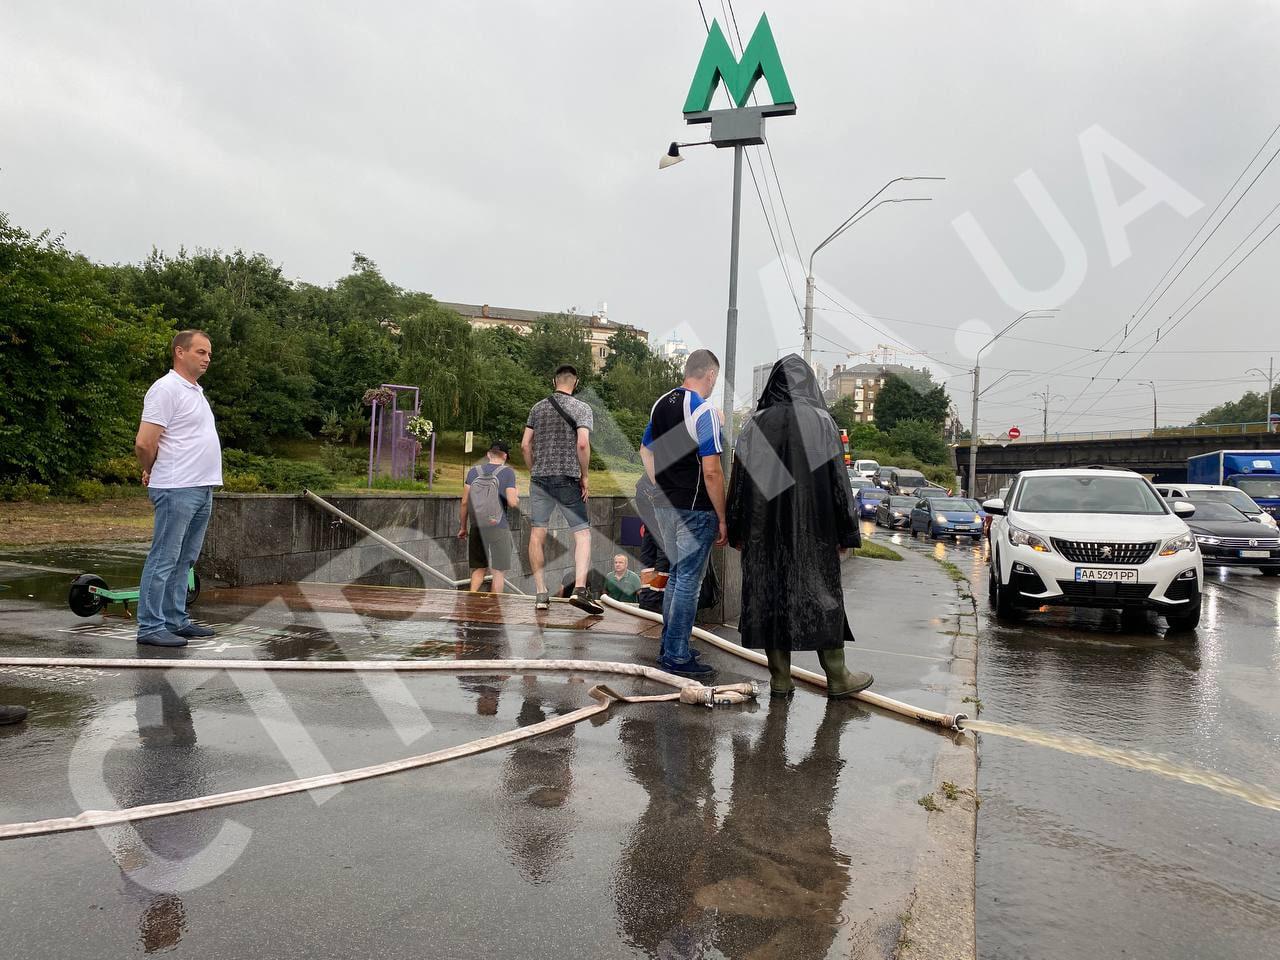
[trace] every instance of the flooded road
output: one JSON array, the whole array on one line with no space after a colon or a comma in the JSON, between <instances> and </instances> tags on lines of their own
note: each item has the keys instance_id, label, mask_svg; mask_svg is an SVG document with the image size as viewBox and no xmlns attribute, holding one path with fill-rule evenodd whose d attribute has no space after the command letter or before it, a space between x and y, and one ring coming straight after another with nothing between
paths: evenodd
<instances>
[{"instance_id":1,"label":"flooded road","mask_svg":"<svg viewBox=\"0 0 1280 960\"><path fill-rule=\"evenodd\" d=\"M948 751L974 762L969 738L803 690L793 699L714 709L667 703L634 704L542 737L449 763L347 785L85 831L0 840L0 923L8 956L54 960L163 954L176 957L444 957L795 958L891 958L924 924L912 916L922 865L934 863L930 817L960 822L959 803L931 815L917 799L938 789L937 759ZM588 704L592 675L474 671L413 677L370 673L262 674L248 671L95 669L73 671L24 665L0 668L0 699L31 706L27 723L0 729L0 822L19 822L207 795L404 758L562 716ZM559 603L538 624L481 622L478 599L459 593L453 615L431 618L398 601L414 591L323 584L316 593L205 590L193 612L220 632L166 658L252 660L581 658L651 663L653 636L570 626L583 618ZM960 706L950 655L964 602L931 564L870 562L846 568L846 589L860 597L851 662L875 672L881 693L934 709ZM120 588L136 583L141 551L67 551L0 551L0 647L8 656L137 657L132 621L75 618L64 599L73 570L92 570ZM768 679L764 670L715 650L703 650L724 681ZM647 680L610 679L622 693L665 693ZM816 669L813 653L797 661Z\"/></svg>"},{"instance_id":2,"label":"flooded road","mask_svg":"<svg viewBox=\"0 0 1280 960\"><path fill-rule=\"evenodd\" d=\"M983 720L1019 728L1017 737L980 735L977 922L979 956L987 960L1055 960L1085 956L1173 958L1257 958L1276 955L1280 916L1280 814L1273 809L1280 783L1280 584L1251 570L1207 571L1203 621L1195 634L1166 638L1164 622L1155 616L1136 628L1111 611L1051 609L1012 625L997 624L986 602L985 548L945 541L933 544L877 530L877 539L953 562L970 578L978 605L978 686ZM1254 800L1195 781L1200 774L1256 794Z\"/></svg>"}]
</instances>

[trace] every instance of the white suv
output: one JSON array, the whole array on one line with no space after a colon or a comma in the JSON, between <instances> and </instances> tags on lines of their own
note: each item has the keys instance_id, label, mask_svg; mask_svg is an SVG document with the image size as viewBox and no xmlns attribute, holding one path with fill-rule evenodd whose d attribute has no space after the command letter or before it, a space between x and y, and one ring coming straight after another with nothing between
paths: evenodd
<instances>
[{"instance_id":1,"label":"white suv","mask_svg":"<svg viewBox=\"0 0 1280 960\"><path fill-rule=\"evenodd\" d=\"M1182 518L1194 515L1194 505L1180 501L1167 503L1144 477L1128 471L1105 469L1028 470L1020 474L1005 499L987 500L982 506L994 518L991 531L992 556L989 595L998 617L1009 618L1023 610L1048 604L1129 610L1154 609L1164 616L1172 630L1191 630L1199 623L1204 565L1194 537Z\"/></svg>"}]
</instances>

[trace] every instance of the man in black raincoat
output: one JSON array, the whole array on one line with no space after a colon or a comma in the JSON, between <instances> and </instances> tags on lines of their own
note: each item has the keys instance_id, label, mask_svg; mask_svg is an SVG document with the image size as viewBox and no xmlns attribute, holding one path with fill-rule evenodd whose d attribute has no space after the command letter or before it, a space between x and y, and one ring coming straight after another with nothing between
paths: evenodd
<instances>
[{"instance_id":1,"label":"man in black raincoat","mask_svg":"<svg viewBox=\"0 0 1280 960\"><path fill-rule=\"evenodd\" d=\"M742 605L739 628L743 645L764 650L768 658L773 696L790 696L794 691L789 660L792 650L815 650L827 676L829 698L849 697L873 683L871 674L848 671L844 659L844 643L853 641L842 599L840 557L845 549L860 546L861 537L838 431L825 405L812 369L795 353L776 362L755 411L744 427L737 444L727 506L729 544L742 552Z\"/></svg>"}]
</instances>

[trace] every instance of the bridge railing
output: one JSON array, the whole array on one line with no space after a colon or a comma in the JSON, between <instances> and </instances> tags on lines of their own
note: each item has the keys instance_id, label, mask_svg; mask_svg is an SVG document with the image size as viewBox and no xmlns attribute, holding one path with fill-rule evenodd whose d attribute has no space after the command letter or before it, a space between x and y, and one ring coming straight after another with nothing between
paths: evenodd
<instances>
[{"instance_id":1,"label":"bridge railing","mask_svg":"<svg viewBox=\"0 0 1280 960\"><path fill-rule=\"evenodd\" d=\"M1022 434L1016 439L1011 439L1007 436L981 436L979 440L981 445L1035 444L1049 442L1083 442L1100 440L1222 436L1227 443L1232 436L1269 433L1267 421L1241 423L1196 425L1181 427L1162 427L1157 429L1115 430L1070 433ZM1272 423L1270 432L1276 432L1276 425ZM968 441L961 441L959 446L968 446ZM1280 432L1276 440L1280 443Z\"/></svg>"}]
</instances>

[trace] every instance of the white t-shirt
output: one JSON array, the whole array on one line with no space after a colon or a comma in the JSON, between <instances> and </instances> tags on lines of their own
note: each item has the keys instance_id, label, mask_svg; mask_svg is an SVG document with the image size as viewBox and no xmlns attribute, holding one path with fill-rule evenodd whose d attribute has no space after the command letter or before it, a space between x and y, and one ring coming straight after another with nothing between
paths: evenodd
<instances>
[{"instance_id":1,"label":"white t-shirt","mask_svg":"<svg viewBox=\"0 0 1280 960\"><path fill-rule=\"evenodd\" d=\"M141 417L142 421L163 427L156 459L151 471L149 487L163 489L208 486L221 486L223 482L221 452L213 414L201 387L186 380L171 369L165 376L155 381L146 394Z\"/></svg>"}]
</instances>

